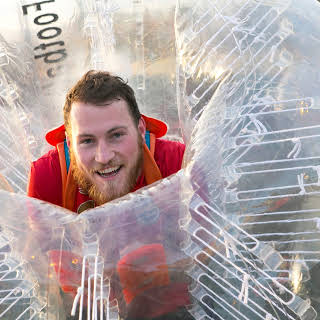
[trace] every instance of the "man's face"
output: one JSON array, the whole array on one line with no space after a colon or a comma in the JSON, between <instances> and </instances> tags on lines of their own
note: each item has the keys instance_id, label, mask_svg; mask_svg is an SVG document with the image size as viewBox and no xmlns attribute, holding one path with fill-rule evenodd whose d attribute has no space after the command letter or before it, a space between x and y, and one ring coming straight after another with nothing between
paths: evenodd
<instances>
[{"instance_id":1,"label":"man's face","mask_svg":"<svg viewBox=\"0 0 320 320\"><path fill-rule=\"evenodd\" d=\"M129 112L127 103L121 99L107 102L100 106L88 103L76 102L72 104L70 115L71 137L69 141L72 165L74 172L74 176L80 187L86 190L91 198L99 205L122 196L130 192L135 185L142 168L142 154L145 131L145 121L141 118L137 128Z\"/></svg>"}]
</instances>

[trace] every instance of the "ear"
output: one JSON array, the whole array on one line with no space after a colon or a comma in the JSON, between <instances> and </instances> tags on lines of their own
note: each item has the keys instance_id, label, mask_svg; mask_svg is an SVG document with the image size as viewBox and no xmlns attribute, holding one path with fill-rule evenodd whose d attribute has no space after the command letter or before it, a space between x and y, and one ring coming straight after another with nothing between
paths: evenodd
<instances>
[{"instance_id":1,"label":"ear","mask_svg":"<svg viewBox=\"0 0 320 320\"><path fill-rule=\"evenodd\" d=\"M138 131L141 135L143 139L143 141L145 140L146 126L145 120L141 117L140 117L138 125Z\"/></svg>"}]
</instances>

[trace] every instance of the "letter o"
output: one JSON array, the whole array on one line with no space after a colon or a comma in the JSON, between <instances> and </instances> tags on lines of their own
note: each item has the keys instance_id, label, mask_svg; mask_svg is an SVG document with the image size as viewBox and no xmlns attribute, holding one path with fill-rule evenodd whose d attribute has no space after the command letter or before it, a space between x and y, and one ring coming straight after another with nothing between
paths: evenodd
<instances>
[{"instance_id":1,"label":"letter o","mask_svg":"<svg viewBox=\"0 0 320 320\"><path fill-rule=\"evenodd\" d=\"M49 24L53 22L56 22L58 19L58 15L53 13L52 14L48 13L50 14L44 14L39 16L34 19L34 23L38 25L44 25ZM38 21L44 17L52 17L52 20L43 22Z\"/></svg>"},{"instance_id":2,"label":"letter o","mask_svg":"<svg viewBox=\"0 0 320 320\"><path fill-rule=\"evenodd\" d=\"M55 37L56 37L61 34L62 30L61 28L55 27L50 27L43 29L38 32L37 35L39 39L51 39ZM57 33L52 35L46 35L48 36L42 35L45 33L49 31L53 30Z\"/></svg>"}]
</instances>

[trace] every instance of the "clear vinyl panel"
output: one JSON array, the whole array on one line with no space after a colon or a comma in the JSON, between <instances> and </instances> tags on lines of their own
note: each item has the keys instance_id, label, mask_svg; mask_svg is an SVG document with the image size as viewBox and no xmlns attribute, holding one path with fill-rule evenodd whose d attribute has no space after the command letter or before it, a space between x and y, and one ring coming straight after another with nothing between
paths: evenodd
<instances>
[{"instance_id":1,"label":"clear vinyl panel","mask_svg":"<svg viewBox=\"0 0 320 320\"><path fill-rule=\"evenodd\" d=\"M317 319L319 310L317 282L319 261L319 149L318 144L320 115L318 106L319 64L316 58L320 48L315 42L318 28L316 16L320 11L317 2L306 1L303 5L295 1L201 1L193 6L187 1L180 1L176 9L176 29L179 78L178 85L179 110L183 125L184 135L191 140L185 158L186 171L191 184L184 190L189 197L190 221L184 225L194 240L184 249L198 262L194 271L201 290L193 293L206 307L211 316L226 319Z\"/></svg>"}]
</instances>

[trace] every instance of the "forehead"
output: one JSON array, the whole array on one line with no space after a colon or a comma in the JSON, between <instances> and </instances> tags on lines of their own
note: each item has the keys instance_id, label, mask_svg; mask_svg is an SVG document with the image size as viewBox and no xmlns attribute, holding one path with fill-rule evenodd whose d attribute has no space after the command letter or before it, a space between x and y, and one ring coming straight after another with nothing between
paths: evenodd
<instances>
[{"instance_id":1,"label":"forehead","mask_svg":"<svg viewBox=\"0 0 320 320\"><path fill-rule=\"evenodd\" d=\"M100 130L108 130L114 128L112 127L121 126L130 127L134 125L132 117L129 111L129 108L126 101L120 99L118 100L109 101L102 104L97 105L90 103L78 102L74 102L71 109L70 116L71 131L74 135L87 133L90 134L94 133Z\"/></svg>"}]
</instances>

